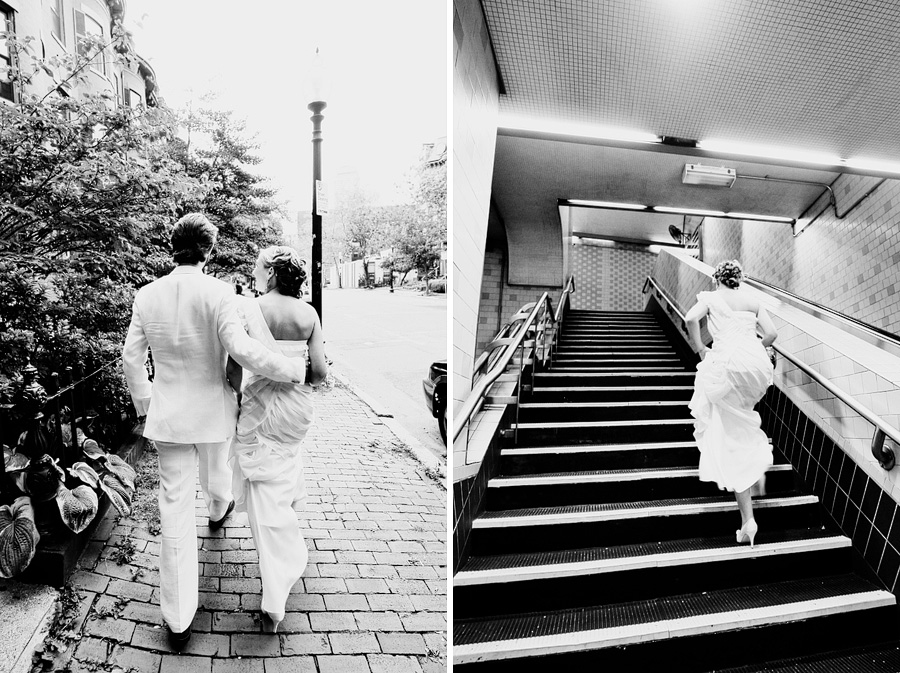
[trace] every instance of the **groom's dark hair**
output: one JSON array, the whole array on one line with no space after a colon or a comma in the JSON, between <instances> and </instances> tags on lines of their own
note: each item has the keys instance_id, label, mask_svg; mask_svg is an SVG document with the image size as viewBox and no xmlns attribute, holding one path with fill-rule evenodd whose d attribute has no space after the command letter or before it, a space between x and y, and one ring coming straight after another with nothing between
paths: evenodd
<instances>
[{"instance_id":1,"label":"groom's dark hair","mask_svg":"<svg viewBox=\"0 0 900 673\"><path fill-rule=\"evenodd\" d=\"M204 260L216 243L218 230L202 213L189 213L177 221L171 235L171 242L174 261L178 264L195 264Z\"/></svg>"}]
</instances>

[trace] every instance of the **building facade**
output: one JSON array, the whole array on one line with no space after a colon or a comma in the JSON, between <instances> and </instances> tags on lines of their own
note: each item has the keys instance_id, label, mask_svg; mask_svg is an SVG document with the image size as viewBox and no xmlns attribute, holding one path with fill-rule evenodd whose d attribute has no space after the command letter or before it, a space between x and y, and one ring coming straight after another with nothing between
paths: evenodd
<instances>
[{"instance_id":1,"label":"building facade","mask_svg":"<svg viewBox=\"0 0 900 673\"><path fill-rule=\"evenodd\" d=\"M135 107L159 105L159 99L155 75L150 65L135 53L132 42L123 25L126 7L124 0L0 0L0 20L9 39L0 41L0 102L13 105L29 95L42 96L55 89L58 95L66 96L73 95L77 78L79 92L106 94L119 105ZM52 75L33 64L32 57L46 61L73 62L78 57L91 59L89 64L70 78L60 76L61 69Z\"/></svg>"}]
</instances>

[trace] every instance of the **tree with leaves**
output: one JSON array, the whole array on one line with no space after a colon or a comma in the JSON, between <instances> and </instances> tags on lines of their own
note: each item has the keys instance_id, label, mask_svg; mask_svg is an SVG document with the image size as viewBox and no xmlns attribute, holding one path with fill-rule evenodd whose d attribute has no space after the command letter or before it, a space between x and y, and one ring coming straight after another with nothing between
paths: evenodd
<instances>
[{"instance_id":1,"label":"tree with leaves","mask_svg":"<svg viewBox=\"0 0 900 673\"><path fill-rule=\"evenodd\" d=\"M183 112L179 116L179 123L186 137L174 140L171 149L173 158L181 164L185 172L204 186L203 197L181 205L182 212L201 211L220 229L217 244L208 266L208 272L221 276L237 273L250 274L260 249L281 243L282 235L280 220L283 215L275 198L275 192L265 184L265 180L250 170L262 161L257 153L258 145L247 133L246 122L235 118L232 112L202 108Z\"/></svg>"},{"instance_id":2,"label":"tree with leaves","mask_svg":"<svg viewBox=\"0 0 900 673\"><path fill-rule=\"evenodd\" d=\"M24 85L39 72L49 84L45 92L24 90L16 106L0 105L0 265L0 390L30 361L45 375L78 364L87 373L117 358L129 318L133 290L170 269L167 229L184 202L198 199L204 187L170 158L169 143L175 132L174 118L164 110L119 108L110 95L81 91L83 74L92 52L55 59L26 58L27 48L10 36L7 43L21 65L17 81ZM109 409L125 410L128 399L118 372L110 371L93 384L107 392L99 398ZM59 92L78 93L69 97Z\"/></svg>"}]
</instances>

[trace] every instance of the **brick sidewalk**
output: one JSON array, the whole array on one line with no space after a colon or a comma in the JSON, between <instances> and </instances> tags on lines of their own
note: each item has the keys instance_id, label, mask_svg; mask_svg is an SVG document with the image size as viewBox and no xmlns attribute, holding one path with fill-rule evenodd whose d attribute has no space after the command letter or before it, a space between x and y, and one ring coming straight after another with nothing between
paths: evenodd
<instances>
[{"instance_id":1,"label":"brick sidewalk","mask_svg":"<svg viewBox=\"0 0 900 673\"><path fill-rule=\"evenodd\" d=\"M85 553L71 583L83 595L78 627L82 635L69 666L72 672L134 670L143 673L307 673L446 672L446 494L402 448L387 427L352 392L338 388L315 396L317 419L303 445L309 501L299 519L310 551L309 566L287 602L287 615L277 635L264 634L255 615L261 600L257 553L244 515L233 516L219 532L211 533L205 525L208 515L198 491L197 514L201 569L199 610L193 624L194 635L183 654L170 651L159 611L158 570L159 538L148 531L146 523L130 520L116 521L112 508ZM112 559L123 536L130 536L137 548L130 563L119 565Z\"/></svg>"}]
</instances>

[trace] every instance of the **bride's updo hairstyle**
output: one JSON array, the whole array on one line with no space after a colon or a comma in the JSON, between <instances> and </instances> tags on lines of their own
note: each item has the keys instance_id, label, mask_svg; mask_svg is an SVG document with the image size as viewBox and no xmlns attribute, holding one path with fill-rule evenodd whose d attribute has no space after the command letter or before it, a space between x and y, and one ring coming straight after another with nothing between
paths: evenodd
<instances>
[{"instance_id":1,"label":"bride's updo hairstyle","mask_svg":"<svg viewBox=\"0 0 900 673\"><path fill-rule=\"evenodd\" d=\"M743 272L739 260L721 261L716 267L713 276L717 282L733 289L739 287L743 277Z\"/></svg>"},{"instance_id":2,"label":"bride's updo hairstyle","mask_svg":"<svg viewBox=\"0 0 900 673\"><path fill-rule=\"evenodd\" d=\"M286 246L272 246L262 250L259 255L264 267L273 269L275 286L283 294L298 298L300 297L302 285L306 281L307 275L305 268L305 263L294 249Z\"/></svg>"}]
</instances>

